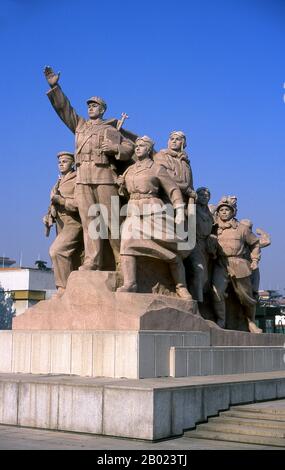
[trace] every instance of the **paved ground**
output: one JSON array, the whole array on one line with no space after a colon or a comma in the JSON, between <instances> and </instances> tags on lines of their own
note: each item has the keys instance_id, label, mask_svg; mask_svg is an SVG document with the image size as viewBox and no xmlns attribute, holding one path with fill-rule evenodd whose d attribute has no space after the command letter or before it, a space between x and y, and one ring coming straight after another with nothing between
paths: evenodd
<instances>
[{"instance_id":1,"label":"paved ground","mask_svg":"<svg viewBox=\"0 0 285 470\"><path fill-rule=\"evenodd\" d=\"M54 431L39 430L27 428L20 428L12 426L0 425L0 450L101 450L168 450L172 451L193 450L251 450L249 449L262 450L269 449L276 450L281 448L257 445L230 443L220 441L193 439L183 437L155 443L149 442L90 435L86 434L70 433Z\"/></svg>"}]
</instances>

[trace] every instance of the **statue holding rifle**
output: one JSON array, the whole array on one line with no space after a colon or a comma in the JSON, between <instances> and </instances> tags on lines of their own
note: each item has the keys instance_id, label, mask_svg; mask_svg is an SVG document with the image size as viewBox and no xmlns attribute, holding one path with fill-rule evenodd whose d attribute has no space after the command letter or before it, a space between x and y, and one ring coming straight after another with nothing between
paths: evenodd
<instances>
[{"instance_id":1,"label":"statue holding rifle","mask_svg":"<svg viewBox=\"0 0 285 470\"><path fill-rule=\"evenodd\" d=\"M61 296L64 292L66 287L67 281L71 271L78 269L81 263L81 255L83 247L82 231L82 227L75 198L75 189L76 173L73 168L74 162L74 157L72 153L64 151L57 154L58 166L60 173L60 177L52 189L50 197L50 204L47 215L44 216L43 221L46 228L46 236L49 236L51 227L55 224L56 228L56 237L51 246L49 251L53 266L56 286L57 288L57 296Z\"/></svg>"}]
</instances>

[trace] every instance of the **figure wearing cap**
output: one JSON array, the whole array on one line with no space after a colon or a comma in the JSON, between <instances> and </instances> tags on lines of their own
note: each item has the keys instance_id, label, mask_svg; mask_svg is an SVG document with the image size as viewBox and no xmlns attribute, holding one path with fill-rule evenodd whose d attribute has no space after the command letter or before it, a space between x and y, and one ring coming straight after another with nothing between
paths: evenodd
<instances>
[{"instance_id":1,"label":"figure wearing cap","mask_svg":"<svg viewBox=\"0 0 285 470\"><path fill-rule=\"evenodd\" d=\"M236 201L224 196L217 206L217 221L214 232L217 236L218 248L218 257L214 267L212 283L214 303L213 304L217 320L217 324L223 328L226 326L226 317L225 294L230 281L243 308L243 312L247 320L248 326L250 332L259 333L263 332L254 324L256 302L253 296L251 277L252 270L257 268L260 257L260 249L259 240L250 230L246 225L242 224L235 218L236 210ZM248 260L246 254L248 249L250 253L250 261Z\"/></svg>"},{"instance_id":2,"label":"figure wearing cap","mask_svg":"<svg viewBox=\"0 0 285 470\"><path fill-rule=\"evenodd\" d=\"M56 224L56 237L50 248L49 252L52 262L57 290L58 297L63 294L67 284L67 280L71 272L79 267L81 263L80 255L83 249L83 232L77 204L75 196L76 173L74 170L74 154L66 151L58 152L58 167L60 172L60 176L57 182L51 191L50 197L51 203L48 210L48 214L44 217L43 221L46 227L46 234L48 237L51 225Z\"/></svg>"},{"instance_id":3,"label":"figure wearing cap","mask_svg":"<svg viewBox=\"0 0 285 470\"><path fill-rule=\"evenodd\" d=\"M83 228L84 236L85 259L81 269L89 270L94 269L101 269L102 263L102 239L91 239L88 233L88 227L92 219L88 215L89 208L94 204L99 203L105 206L110 216L111 212L111 197L118 195L116 184L116 162L130 160L133 154L134 144L116 128L117 120L104 120L103 116L107 106L102 98L94 96L87 100L89 119L87 120L77 114L58 84L59 74L55 74L50 67L46 67L45 75L51 88L47 94L52 105L59 116L67 126L75 135L75 162L77 170L76 189L78 206ZM116 262L119 262L119 240L109 238Z\"/></svg>"},{"instance_id":4,"label":"figure wearing cap","mask_svg":"<svg viewBox=\"0 0 285 470\"><path fill-rule=\"evenodd\" d=\"M193 179L191 166L185 149L187 144L185 134L181 131L172 131L169 137L168 144L168 148L161 150L154 156L155 162L165 167L170 176L175 182L183 194L185 201L188 201L189 197L193 194Z\"/></svg>"},{"instance_id":5,"label":"figure wearing cap","mask_svg":"<svg viewBox=\"0 0 285 470\"><path fill-rule=\"evenodd\" d=\"M125 284L117 290L121 292L137 292L136 271L136 257L145 256L160 259L168 263L176 289L177 296L190 300L191 296L187 289L183 262L181 257L189 255L179 250L178 243L184 240L179 240L174 231L170 232L165 225L164 204L160 194L164 192L171 202L176 212L176 220L184 217L184 205L181 192L164 167L158 164L152 159L154 142L149 137L145 136L136 139L135 152L138 161L129 167L119 180L122 189L126 191L130 198L127 209L127 216L122 228L121 251L121 266Z\"/></svg>"},{"instance_id":6,"label":"figure wearing cap","mask_svg":"<svg viewBox=\"0 0 285 470\"><path fill-rule=\"evenodd\" d=\"M234 217L237 213L237 197L234 195L228 195L222 197L219 203L223 202L224 200L227 204L229 202L233 208L234 210ZM216 222L217 216L217 208L218 206L210 203L209 208L214 217L215 222Z\"/></svg>"}]
</instances>

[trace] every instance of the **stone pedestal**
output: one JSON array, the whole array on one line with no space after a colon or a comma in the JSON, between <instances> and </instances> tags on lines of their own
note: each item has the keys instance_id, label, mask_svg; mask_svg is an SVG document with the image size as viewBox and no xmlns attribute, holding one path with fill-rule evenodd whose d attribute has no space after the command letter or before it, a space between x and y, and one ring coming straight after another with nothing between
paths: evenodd
<instances>
[{"instance_id":1,"label":"stone pedestal","mask_svg":"<svg viewBox=\"0 0 285 470\"><path fill-rule=\"evenodd\" d=\"M174 295L163 295L143 293L116 293L117 277L116 272L89 271L77 272L72 273L69 279L66 291L62 297L38 303L13 321L13 332L0 332L0 372L7 372L41 374L73 374L84 377L104 377L137 379L155 377L186 376L278 370L284 369L282 359L283 355L284 335L260 335L220 329L216 324L201 317L195 301L183 300ZM275 347L272 351L268 346Z\"/></svg>"},{"instance_id":2,"label":"stone pedestal","mask_svg":"<svg viewBox=\"0 0 285 470\"><path fill-rule=\"evenodd\" d=\"M121 293L116 293L117 281L117 276L116 272L98 271L78 271L71 273L69 278L66 291L62 297L40 302L29 309L23 314L13 320L13 330L94 330L98 331L105 330L128 331L150 330L171 331L209 331L208 325L198 314L197 302L193 301L183 300L176 296L157 295L153 294Z\"/></svg>"},{"instance_id":3,"label":"stone pedestal","mask_svg":"<svg viewBox=\"0 0 285 470\"><path fill-rule=\"evenodd\" d=\"M239 331L221 330L215 323L200 316L196 302L182 300L173 293L169 296L147 293L116 293L117 277L116 272L72 272L65 293L61 298L41 302L13 320L13 331L0 331L0 423L146 439L159 439L174 436L234 404L285 397L284 335L253 334Z\"/></svg>"}]
</instances>

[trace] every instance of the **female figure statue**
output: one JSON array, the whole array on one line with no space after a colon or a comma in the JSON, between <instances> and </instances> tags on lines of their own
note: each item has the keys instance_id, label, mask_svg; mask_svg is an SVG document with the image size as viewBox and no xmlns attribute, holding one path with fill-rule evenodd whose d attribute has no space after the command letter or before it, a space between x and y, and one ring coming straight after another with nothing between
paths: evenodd
<instances>
[{"instance_id":1,"label":"female figure statue","mask_svg":"<svg viewBox=\"0 0 285 470\"><path fill-rule=\"evenodd\" d=\"M137 292L136 271L136 256L148 256L166 261L169 265L176 289L177 295L182 298L191 300L192 298L186 287L185 272L182 259L190 253L179 249L179 243L184 241L176 235L173 215L165 214L165 206L160 195L164 191L170 200L176 213L175 224L182 224L184 220L184 203L180 189L162 166L154 162L152 158L154 142L148 137L144 136L137 139L135 145L135 153L138 160L134 165L130 166L118 181L121 186L120 191L124 190L130 197L127 209L127 216L122 228L121 247L120 251L121 259L121 267L124 279L124 285L116 290L120 292Z\"/></svg>"}]
</instances>

